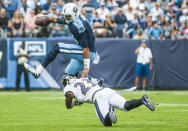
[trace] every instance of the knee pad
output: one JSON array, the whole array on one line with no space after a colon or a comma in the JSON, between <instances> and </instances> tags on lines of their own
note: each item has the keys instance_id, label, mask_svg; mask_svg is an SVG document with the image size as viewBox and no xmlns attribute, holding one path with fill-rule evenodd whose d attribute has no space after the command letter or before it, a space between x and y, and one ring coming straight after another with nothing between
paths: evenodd
<instances>
[{"instance_id":1,"label":"knee pad","mask_svg":"<svg viewBox=\"0 0 188 131\"><path fill-rule=\"evenodd\" d=\"M131 105L129 101L128 101L124 104L124 108L128 111L131 110Z\"/></svg>"},{"instance_id":2,"label":"knee pad","mask_svg":"<svg viewBox=\"0 0 188 131\"><path fill-rule=\"evenodd\" d=\"M134 100L128 101L124 104L124 108L128 111L138 107L142 105L142 100L141 99L137 99L137 101L135 98Z\"/></svg>"}]
</instances>

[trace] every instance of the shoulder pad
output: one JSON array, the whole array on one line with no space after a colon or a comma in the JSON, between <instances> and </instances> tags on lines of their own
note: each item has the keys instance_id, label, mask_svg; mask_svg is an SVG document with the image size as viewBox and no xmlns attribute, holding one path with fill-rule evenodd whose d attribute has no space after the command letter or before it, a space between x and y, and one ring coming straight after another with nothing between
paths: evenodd
<instances>
[{"instance_id":1,"label":"shoulder pad","mask_svg":"<svg viewBox=\"0 0 188 131\"><path fill-rule=\"evenodd\" d=\"M79 33L82 33L86 30L82 22L78 17L73 23L73 24L77 29Z\"/></svg>"}]
</instances>

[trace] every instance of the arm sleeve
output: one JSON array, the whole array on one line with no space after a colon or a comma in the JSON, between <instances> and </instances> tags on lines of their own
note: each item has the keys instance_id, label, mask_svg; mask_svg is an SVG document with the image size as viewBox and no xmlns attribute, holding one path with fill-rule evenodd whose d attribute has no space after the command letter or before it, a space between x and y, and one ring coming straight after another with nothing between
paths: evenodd
<instances>
[{"instance_id":1,"label":"arm sleeve","mask_svg":"<svg viewBox=\"0 0 188 131\"><path fill-rule=\"evenodd\" d=\"M65 20L62 18L58 17L56 20L57 23L62 24L66 24Z\"/></svg>"}]
</instances>

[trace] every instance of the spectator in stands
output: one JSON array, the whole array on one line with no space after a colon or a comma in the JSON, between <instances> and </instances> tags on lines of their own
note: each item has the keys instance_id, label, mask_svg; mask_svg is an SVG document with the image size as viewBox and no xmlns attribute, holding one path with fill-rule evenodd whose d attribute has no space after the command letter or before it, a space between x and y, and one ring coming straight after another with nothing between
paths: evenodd
<instances>
[{"instance_id":1,"label":"spectator in stands","mask_svg":"<svg viewBox=\"0 0 188 131\"><path fill-rule=\"evenodd\" d=\"M159 4L161 5L161 9L164 10L165 10L167 5L169 4L170 0L158 0Z\"/></svg>"},{"instance_id":2,"label":"spectator in stands","mask_svg":"<svg viewBox=\"0 0 188 131\"><path fill-rule=\"evenodd\" d=\"M162 30L159 26L157 22L155 22L154 25L155 26L151 29L150 34L151 39L162 39L163 34Z\"/></svg>"},{"instance_id":3,"label":"spectator in stands","mask_svg":"<svg viewBox=\"0 0 188 131\"><path fill-rule=\"evenodd\" d=\"M35 10L33 9L31 9L29 13L26 15L25 20L25 28L26 36L29 37L36 37L39 32L38 29L35 29L36 26L34 22L36 18L35 14Z\"/></svg>"},{"instance_id":4,"label":"spectator in stands","mask_svg":"<svg viewBox=\"0 0 188 131\"><path fill-rule=\"evenodd\" d=\"M122 9L119 9L118 13L114 16L116 17L114 18L117 25L117 26L116 30L117 28L117 33L118 37L123 37L123 29L126 28L127 28L127 19L125 15L123 14Z\"/></svg>"},{"instance_id":5,"label":"spectator in stands","mask_svg":"<svg viewBox=\"0 0 188 131\"><path fill-rule=\"evenodd\" d=\"M30 12L30 9L36 9L36 4L37 0L26 0L26 3L27 7L29 10ZM27 11L27 13L28 13L28 12Z\"/></svg>"},{"instance_id":6,"label":"spectator in stands","mask_svg":"<svg viewBox=\"0 0 188 131\"><path fill-rule=\"evenodd\" d=\"M22 37L23 33L23 27L24 25L23 18L19 11L17 11L19 10L15 11L13 17L11 21L12 35L14 37Z\"/></svg>"},{"instance_id":7,"label":"spectator in stands","mask_svg":"<svg viewBox=\"0 0 188 131\"><path fill-rule=\"evenodd\" d=\"M150 13L152 16L152 20L155 21L157 20L158 16L163 16L164 12L163 11L160 7L160 4L157 2L155 2L155 7L151 9Z\"/></svg>"},{"instance_id":8,"label":"spectator in stands","mask_svg":"<svg viewBox=\"0 0 188 131\"><path fill-rule=\"evenodd\" d=\"M188 24L188 9L183 9L182 13L184 14L180 16L179 21L180 23L185 22L187 22Z\"/></svg>"},{"instance_id":9,"label":"spectator in stands","mask_svg":"<svg viewBox=\"0 0 188 131\"><path fill-rule=\"evenodd\" d=\"M186 35L184 31L186 27L185 23L182 22L180 28L179 26L179 30L176 36L176 39L187 39L187 32Z\"/></svg>"},{"instance_id":10,"label":"spectator in stands","mask_svg":"<svg viewBox=\"0 0 188 131\"><path fill-rule=\"evenodd\" d=\"M50 28L52 28L51 32L51 36L53 37L62 36L69 36L70 34L68 29L66 25L61 24L57 23L52 23L52 27ZM57 17L60 17L61 14L60 11L57 11Z\"/></svg>"},{"instance_id":11,"label":"spectator in stands","mask_svg":"<svg viewBox=\"0 0 188 131\"><path fill-rule=\"evenodd\" d=\"M119 10L118 5L119 4L115 3L113 4L113 8L110 12L111 15L114 20L114 16L118 13Z\"/></svg>"},{"instance_id":12,"label":"spectator in stands","mask_svg":"<svg viewBox=\"0 0 188 131\"><path fill-rule=\"evenodd\" d=\"M56 7L58 11L62 11L63 5L66 3L62 0L57 0L57 7Z\"/></svg>"},{"instance_id":13,"label":"spectator in stands","mask_svg":"<svg viewBox=\"0 0 188 131\"><path fill-rule=\"evenodd\" d=\"M99 8L95 11L99 14L101 15L99 17L104 21L106 17L106 15L107 15L111 12L105 7L105 3L103 2L100 3L100 8Z\"/></svg>"},{"instance_id":14,"label":"spectator in stands","mask_svg":"<svg viewBox=\"0 0 188 131\"><path fill-rule=\"evenodd\" d=\"M91 4L90 0L86 0L86 2L82 7L83 10L86 14L86 19L90 21L92 17L92 14L96 13L95 12L95 6L92 4Z\"/></svg>"},{"instance_id":15,"label":"spectator in stands","mask_svg":"<svg viewBox=\"0 0 188 131\"><path fill-rule=\"evenodd\" d=\"M127 0L126 3L122 8L124 14L128 11L129 7L133 8L130 4L130 0Z\"/></svg>"},{"instance_id":16,"label":"spectator in stands","mask_svg":"<svg viewBox=\"0 0 188 131\"><path fill-rule=\"evenodd\" d=\"M127 11L124 12L128 22L128 24L132 23L130 22L134 20L134 16L136 12L135 12L131 6L129 6Z\"/></svg>"},{"instance_id":17,"label":"spectator in stands","mask_svg":"<svg viewBox=\"0 0 188 131\"><path fill-rule=\"evenodd\" d=\"M6 8L7 12L7 15L10 20L12 18L14 13L16 10L20 10L20 9L22 5L20 0L4 0L4 4Z\"/></svg>"},{"instance_id":18,"label":"spectator in stands","mask_svg":"<svg viewBox=\"0 0 188 131\"><path fill-rule=\"evenodd\" d=\"M114 4L117 4L115 0L105 0L106 7L110 10L108 11L112 11L113 9Z\"/></svg>"},{"instance_id":19,"label":"spectator in stands","mask_svg":"<svg viewBox=\"0 0 188 131\"><path fill-rule=\"evenodd\" d=\"M169 17L171 18L175 16L176 15L176 11L174 10L173 5L169 3L166 7L165 14Z\"/></svg>"},{"instance_id":20,"label":"spectator in stands","mask_svg":"<svg viewBox=\"0 0 188 131\"><path fill-rule=\"evenodd\" d=\"M151 0L145 0L145 2L144 3L147 11L150 12L152 8L156 7L155 6L154 2Z\"/></svg>"},{"instance_id":21,"label":"spectator in stands","mask_svg":"<svg viewBox=\"0 0 188 131\"><path fill-rule=\"evenodd\" d=\"M163 33L164 39L171 39L172 35L172 27L170 21L171 20L167 17L166 16L165 25L163 27Z\"/></svg>"},{"instance_id":22,"label":"spectator in stands","mask_svg":"<svg viewBox=\"0 0 188 131\"><path fill-rule=\"evenodd\" d=\"M116 29L117 25L114 20L113 20L111 15L107 15L106 17L105 24L105 28L106 28L108 32L108 36L111 37L116 37L117 35Z\"/></svg>"},{"instance_id":23,"label":"spectator in stands","mask_svg":"<svg viewBox=\"0 0 188 131\"><path fill-rule=\"evenodd\" d=\"M183 3L181 8L184 9L188 9L188 1L187 0L183 0Z\"/></svg>"},{"instance_id":24,"label":"spectator in stands","mask_svg":"<svg viewBox=\"0 0 188 131\"><path fill-rule=\"evenodd\" d=\"M0 38L4 37L4 33L2 28L0 26ZM5 35L5 37L6 37L6 36Z\"/></svg>"},{"instance_id":25,"label":"spectator in stands","mask_svg":"<svg viewBox=\"0 0 188 131\"><path fill-rule=\"evenodd\" d=\"M169 4L176 5L178 9L179 8L180 8L182 4L182 0L171 0L171 3Z\"/></svg>"},{"instance_id":26,"label":"spectator in stands","mask_svg":"<svg viewBox=\"0 0 188 131\"><path fill-rule=\"evenodd\" d=\"M140 0L130 0L130 5L135 11L140 3Z\"/></svg>"},{"instance_id":27,"label":"spectator in stands","mask_svg":"<svg viewBox=\"0 0 188 131\"><path fill-rule=\"evenodd\" d=\"M178 26L177 25L175 26L171 25L172 27L172 32L171 39L178 39L176 37L179 32Z\"/></svg>"},{"instance_id":28,"label":"spectator in stands","mask_svg":"<svg viewBox=\"0 0 188 131\"><path fill-rule=\"evenodd\" d=\"M148 14L147 13L146 19L146 23L152 23L152 16Z\"/></svg>"},{"instance_id":29,"label":"spectator in stands","mask_svg":"<svg viewBox=\"0 0 188 131\"><path fill-rule=\"evenodd\" d=\"M118 2L117 0L118 7L122 8L120 7L122 7L126 4L126 0L119 0Z\"/></svg>"},{"instance_id":30,"label":"spectator in stands","mask_svg":"<svg viewBox=\"0 0 188 131\"><path fill-rule=\"evenodd\" d=\"M91 22L93 26L95 36L98 37L100 36L105 37L107 36L107 30L104 25L104 20L100 18L98 12L96 12L94 17L92 18Z\"/></svg>"},{"instance_id":31,"label":"spectator in stands","mask_svg":"<svg viewBox=\"0 0 188 131\"><path fill-rule=\"evenodd\" d=\"M145 7L144 0L140 0L140 2L137 9L137 13L140 18L143 17L145 17Z\"/></svg>"},{"instance_id":32,"label":"spectator in stands","mask_svg":"<svg viewBox=\"0 0 188 131\"><path fill-rule=\"evenodd\" d=\"M41 5L42 10L44 10L48 11L50 8L50 6L52 2L52 0L47 0L46 2Z\"/></svg>"},{"instance_id":33,"label":"spectator in stands","mask_svg":"<svg viewBox=\"0 0 188 131\"><path fill-rule=\"evenodd\" d=\"M41 6L39 2L37 2L35 10L35 15L37 15L41 13L42 11Z\"/></svg>"},{"instance_id":34,"label":"spectator in stands","mask_svg":"<svg viewBox=\"0 0 188 131\"><path fill-rule=\"evenodd\" d=\"M150 39L150 34L152 27L152 22L148 22L147 24L147 28L145 30L144 29L145 39L149 40L147 39Z\"/></svg>"},{"instance_id":35,"label":"spectator in stands","mask_svg":"<svg viewBox=\"0 0 188 131\"><path fill-rule=\"evenodd\" d=\"M136 74L135 85L138 90L139 85L139 81L141 77L142 79L142 88L144 91L146 86L147 80L148 75L149 77L149 71L153 70L152 69L152 55L151 50L147 47L146 42L145 40L142 40L141 44L135 51L136 56L137 54L137 61L136 70Z\"/></svg>"},{"instance_id":36,"label":"spectator in stands","mask_svg":"<svg viewBox=\"0 0 188 131\"><path fill-rule=\"evenodd\" d=\"M6 37L8 36L9 38L11 35L11 30L10 25L11 27L10 23L11 25L10 21L9 21L7 16L6 15L6 10L3 8L1 8L0 11L0 27L2 30L1 36Z\"/></svg>"},{"instance_id":37,"label":"spectator in stands","mask_svg":"<svg viewBox=\"0 0 188 131\"><path fill-rule=\"evenodd\" d=\"M166 19L170 20L170 18L169 17L164 15L165 16L158 16L158 18L156 22L159 23L157 24L161 26L161 27L165 26L166 22L165 18Z\"/></svg>"},{"instance_id":38,"label":"spectator in stands","mask_svg":"<svg viewBox=\"0 0 188 131\"><path fill-rule=\"evenodd\" d=\"M22 7L21 5L20 10L21 15L22 13L23 18L24 18L27 12L28 8L26 1L27 0L21 0Z\"/></svg>"},{"instance_id":39,"label":"spectator in stands","mask_svg":"<svg viewBox=\"0 0 188 131\"><path fill-rule=\"evenodd\" d=\"M18 59L17 57L17 67L16 82L16 91L19 91L20 87L20 78L23 71L24 73L25 85L26 91L30 91L29 84L29 80L28 73L25 69L24 67L24 63L27 63L30 57L28 54L27 50L25 48L25 42L22 42L21 48L18 50L17 55Z\"/></svg>"},{"instance_id":40,"label":"spectator in stands","mask_svg":"<svg viewBox=\"0 0 188 131\"><path fill-rule=\"evenodd\" d=\"M50 14L48 15L55 16L56 16L57 12L56 8L56 4L52 4L50 7Z\"/></svg>"},{"instance_id":41,"label":"spectator in stands","mask_svg":"<svg viewBox=\"0 0 188 131\"><path fill-rule=\"evenodd\" d=\"M124 29L123 32L125 32L125 36L128 38L133 38L135 34L136 35L137 34L137 30L140 28L141 28L139 24L139 19L138 21L139 17L137 14L134 14L134 20L132 20L127 29Z\"/></svg>"},{"instance_id":42,"label":"spectator in stands","mask_svg":"<svg viewBox=\"0 0 188 131\"><path fill-rule=\"evenodd\" d=\"M133 39L145 39L145 37L146 39L145 34L144 35L141 29L139 29L138 28L137 33L138 34L134 35Z\"/></svg>"}]
</instances>

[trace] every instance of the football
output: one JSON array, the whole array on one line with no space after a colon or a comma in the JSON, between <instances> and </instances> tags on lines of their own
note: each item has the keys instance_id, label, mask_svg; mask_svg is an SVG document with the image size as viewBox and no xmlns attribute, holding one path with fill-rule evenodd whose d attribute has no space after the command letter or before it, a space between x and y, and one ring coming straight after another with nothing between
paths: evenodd
<instances>
[{"instance_id":1,"label":"football","mask_svg":"<svg viewBox=\"0 0 188 131\"><path fill-rule=\"evenodd\" d=\"M47 16L39 16L41 17L37 17L35 21L35 24L39 26L46 26L50 24L51 22L50 18Z\"/></svg>"}]
</instances>

